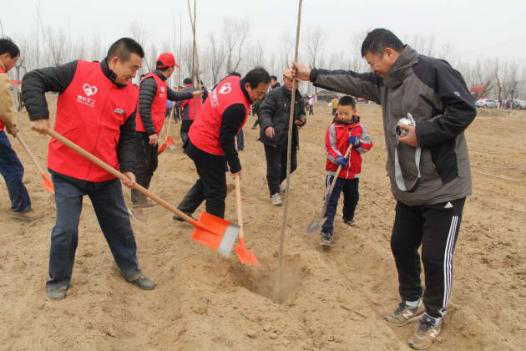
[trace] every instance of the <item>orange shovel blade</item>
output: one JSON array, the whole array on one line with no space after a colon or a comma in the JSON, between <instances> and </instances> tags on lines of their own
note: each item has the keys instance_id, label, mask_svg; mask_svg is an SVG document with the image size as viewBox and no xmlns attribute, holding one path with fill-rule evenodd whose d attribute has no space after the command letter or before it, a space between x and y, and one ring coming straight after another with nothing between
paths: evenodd
<instances>
[{"instance_id":1,"label":"orange shovel blade","mask_svg":"<svg viewBox=\"0 0 526 351\"><path fill-rule=\"evenodd\" d=\"M158 149L158 155L162 154L166 149L168 145L166 144L168 143L164 143L160 145Z\"/></svg>"},{"instance_id":2,"label":"orange shovel blade","mask_svg":"<svg viewBox=\"0 0 526 351\"><path fill-rule=\"evenodd\" d=\"M42 180L41 184L43 188L47 190L51 193L54 193L54 187L49 175L42 173L41 176L42 176Z\"/></svg>"},{"instance_id":3,"label":"orange shovel blade","mask_svg":"<svg viewBox=\"0 0 526 351\"><path fill-rule=\"evenodd\" d=\"M205 245L223 255L228 257L231 253L235 242L239 234L239 227L223 219L210 214L204 211L199 218L200 227L194 226L193 240Z\"/></svg>"},{"instance_id":4,"label":"orange shovel blade","mask_svg":"<svg viewBox=\"0 0 526 351\"><path fill-rule=\"evenodd\" d=\"M247 265L259 266L259 262L253 251L246 248L244 244L244 241L241 237L239 243L235 248L235 252L240 262Z\"/></svg>"},{"instance_id":5,"label":"orange shovel blade","mask_svg":"<svg viewBox=\"0 0 526 351\"><path fill-rule=\"evenodd\" d=\"M169 146L172 145L174 145L174 141L172 136L168 136L168 137L165 143L166 144Z\"/></svg>"}]
</instances>

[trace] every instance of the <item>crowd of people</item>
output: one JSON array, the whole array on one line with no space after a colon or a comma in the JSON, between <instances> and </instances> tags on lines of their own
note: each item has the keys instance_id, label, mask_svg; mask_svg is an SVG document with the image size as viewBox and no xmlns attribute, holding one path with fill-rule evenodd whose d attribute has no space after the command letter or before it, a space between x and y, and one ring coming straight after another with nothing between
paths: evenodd
<instances>
[{"instance_id":1,"label":"crowd of people","mask_svg":"<svg viewBox=\"0 0 526 351\"><path fill-rule=\"evenodd\" d=\"M155 205L133 188L135 181L147 189L158 165L159 135L171 107L169 101L175 102L176 115L181 121L180 133L185 154L195 163L196 180L177 207L191 217L204 201L207 213L225 218L226 174L239 175L243 171L238 152L242 150L242 130L251 112L257 116L253 128L260 128L259 138L266 158L266 176L270 203L276 207L282 205L288 160L291 174L298 170L299 132L314 112L315 96L303 96L297 87L300 79L344 95L331 101L333 121L314 128L327 128L325 140L326 159L325 193L328 204L320 234L323 247L332 245L338 201L343 192L342 220L345 224L354 225L363 155L373 147L373 142L358 114L355 96L381 104L387 153L387 170L396 204L391 246L398 272L400 303L385 319L398 327L418 321L419 325L408 344L416 349L429 348L440 332L451 294L453 256L466 197L471 194L470 166L464 132L476 115L476 108L462 76L445 61L421 55L387 29L375 29L367 34L360 52L371 68L369 73L311 68L297 62L281 73L282 85L262 67L256 67L243 75L232 71L208 92L202 88L202 82L188 78L181 89L173 90L166 83L178 65L172 53L163 53L157 58L155 70L142 76L138 85L130 83L141 67L145 54L140 44L131 38L121 38L111 45L105 58L98 62L79 60L55 67L40 68L25 74L22 84L22 97L33 131L46 135L50 127L46 91L59 93L54 130L122 172L127 178L121 182L130 189L133 207L139 209ZM72 277L83 197L87 195L92 203L101 229L124 279L143 290L155 289L155 283L144 274L139 264L135 239L120 180L52 138L48 150L48 166L55 190L56 222L52 230L47 287L48 298L59 300L66 297ZM14 116L7 73L20 57L20 50L12 40L4 38L0 40L0 172L6 181L13 218L34 220L30 197L22 181L23 168L4 131L16 138L18 130ZM421 262L424 267L425 289L420 282ZM287 144L292 143L292 154L287 158ZM288 130L292 108L293 130ZM296 101L290 98L295 89ZM411 123L399 123L404 118Z\"/></svg>"}]
</instances>

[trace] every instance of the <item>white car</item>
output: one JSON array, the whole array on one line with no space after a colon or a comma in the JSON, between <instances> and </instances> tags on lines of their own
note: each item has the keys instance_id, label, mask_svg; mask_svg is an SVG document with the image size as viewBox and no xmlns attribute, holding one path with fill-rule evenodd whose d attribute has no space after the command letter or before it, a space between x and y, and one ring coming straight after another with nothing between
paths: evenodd
<instances>
[{"instance_id":1,"label":"white car","mask_svg":"<svg viewBox=\"0 0 526 351\"><path fill-rule=\"evenodd\" d=\"M518 109L522 110L526 109L526 100L522 100L516 99L512 101L512 108L514 109Z\"/></svg>"},{"instance_id":2,"label":"white car","mask_svg":"<svg viewBox=\"0 0 526 351\"><path fill-rule=\"evenodd\" d=\"M476 107L481 108L498 108L498 103L496 100L490 99L480 99L476 101Z\"/></svg>"}]
</instances>

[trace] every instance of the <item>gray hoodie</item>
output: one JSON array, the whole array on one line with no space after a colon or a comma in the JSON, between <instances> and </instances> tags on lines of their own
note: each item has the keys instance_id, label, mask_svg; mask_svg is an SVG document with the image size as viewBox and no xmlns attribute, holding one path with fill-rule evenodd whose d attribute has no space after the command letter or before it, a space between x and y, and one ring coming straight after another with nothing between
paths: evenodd
<instances>
[{"instance_id":1,"label":"gray hoodie","mask_svg":"<svg viewBox=\"0 0 526 351\"><path fill-rule=\"evenodd\" d=\"M471 194L472 189L469 159L464 130L476 117L476 109L473 99L460 73L452 68L446 61L420 55L410 47L406 46L384 80L373 73L357 73L350 71L332 71L317 69L312 70L310 79L316 86L367 99L382 105L383 112L384 132L388 155L386 168L391 182L391 188L395 199L409 206L427 205L436 204L463 198ZM420 171L421 175L416 187L410 191L402 191L396 183L395 174L395 149L397 147L399 162L404 182L408 188L417 181L418 172L415 160L415 153L417 149L402 143L398 144L395 130L397 122L410 113L416 121L416 133L421 150Z\"/></svg>"}]
</instances>

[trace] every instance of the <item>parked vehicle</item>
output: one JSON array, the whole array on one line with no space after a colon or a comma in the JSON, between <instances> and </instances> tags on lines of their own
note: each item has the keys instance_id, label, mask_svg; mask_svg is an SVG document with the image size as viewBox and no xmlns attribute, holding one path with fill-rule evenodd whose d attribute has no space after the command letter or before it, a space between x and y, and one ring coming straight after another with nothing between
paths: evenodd
<instances>
[{"instance_id":1,"label":"parked vehicle","mask_svg":"<svg viewBox=\"0 0 526 351\"><path fill-rule=\"evenodd\" d=\"M498 103L496 100L490 99L480 99L476 101L476 107L481 108L498 108Z\"/></svg>"},{"instance_id":2,"label":"parked vehicle","mask_svg":"<svg viewBox=\"0 0 526 351\"><path fill-rule=\"evenodd\" d=\"M514 109L518 109L522 110L526 109L526 100L522 100L516 99L512 101L512 108Z\"/></svg>"}]
</instances>

